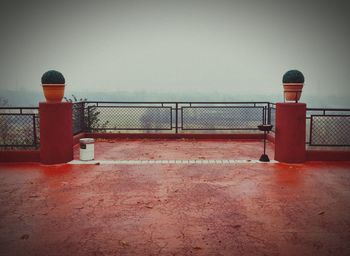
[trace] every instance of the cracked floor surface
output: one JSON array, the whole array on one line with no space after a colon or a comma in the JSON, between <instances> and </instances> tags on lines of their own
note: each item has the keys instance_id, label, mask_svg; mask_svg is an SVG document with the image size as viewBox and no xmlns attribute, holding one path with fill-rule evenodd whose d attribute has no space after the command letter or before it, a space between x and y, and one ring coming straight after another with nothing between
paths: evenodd
<instances>
[{"instance_id":1,"label":"cracked floor surface","mask_svg":"<svg viewBox=\"0 0 350 256\"><path fill-rule=\"evenodd\" d=\"M279 163L266 165L262 164L180 165L169 164L159 165L62 165L48 166L37 164L14 164L0 165L0 255L270 255L350 255L350 162L336 163L325 162L321 163L311 163L290 165Z\"/></svg>"}]
</instances>

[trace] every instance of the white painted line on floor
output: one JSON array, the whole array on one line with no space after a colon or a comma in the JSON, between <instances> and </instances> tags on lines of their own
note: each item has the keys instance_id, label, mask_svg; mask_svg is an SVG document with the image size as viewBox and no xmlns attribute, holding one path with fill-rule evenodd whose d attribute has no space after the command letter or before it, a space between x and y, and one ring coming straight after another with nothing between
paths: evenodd
<instances>
[{"instance_id":1,"label":"white painted line on floor","mask_svg":"<svg viewBox=\"0 0 350 256\"><path fill-rule=\"evenodd\" d=\"M77 160L73 160L67 164L77 165L80 164L100 165L98 164L104 165L121 164L121 165L125 164L127 165L148 164L271 164L278 163L278 161L272 160L269 161L271 162L261 162L258 160L236 160L228 159L230 160L225 159L221 160L206 160L200 159L202 160L95 160L87 161Z\"/></svg>"}]
</instances>

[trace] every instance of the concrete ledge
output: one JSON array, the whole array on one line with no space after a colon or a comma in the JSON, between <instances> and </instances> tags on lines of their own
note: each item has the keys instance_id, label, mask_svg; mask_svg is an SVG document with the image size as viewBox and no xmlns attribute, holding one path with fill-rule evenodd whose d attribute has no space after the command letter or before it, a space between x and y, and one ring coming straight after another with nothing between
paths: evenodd
<instances>
[{"instance_id":1,"label":"concrete ledge","mask_svg":"<svg viewBox=\"0 0 350 256\"><path fill-rule=\"evenodd\" d=\"M306 154L307 161L350 161L350 151L346 151L334 150L335 151L327 150L308 150L307 149Z\"/></svg>"},{"instance_id":2,"label":"concrete ledge","mask_svg":"<svg viewBox=\"0 0 350 256\"><path fill-rule=\"evenodd\" d=\"M11 150L7 151L0 151L0 162L40 162L40 151L38 150Z\"/></svg>"},{"instance_id":3,"label":"concrete ledge","mask_svg":"<svg viewBox=\"0 0 350 256\"><path fill-rule=\"evenodd\" d=\"M264 133L254 133L248 134L250 133L234 134L171 134L163 133L165 134L159 133L85 133L85 137L93 138L112 139L146 139L144 138L151 139L193 139L212 140L216 140L221 139L226 140L228 139L237 140L241 139L246 140L255 140L264 138Z\"/></svg>"},{"instance_id":4,"label":"concrete ledge","mask_svg":"<svg viewBox=\"0 0 350 256\"><path fill-rule=\"evenodd\" d=\"M269 162L262 162L258 160L235 160L231 159L211 160L205 160L201 159L195 160L166 160L162 159L164 160L93 160L89 161L73 160L67 164L78 165L114 165L130 165L153 164L274 164L279 162L272 160Z\"/></svg>"}]
</instances>

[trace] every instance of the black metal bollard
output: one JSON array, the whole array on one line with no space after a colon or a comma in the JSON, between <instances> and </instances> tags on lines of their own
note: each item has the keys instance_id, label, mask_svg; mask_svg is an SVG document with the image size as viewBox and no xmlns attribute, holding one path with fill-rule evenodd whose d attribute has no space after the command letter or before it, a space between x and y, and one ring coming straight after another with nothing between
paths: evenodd
<instances>
[{"instance_id":1,"label":"black metal bollard","mask_svg":"<svg viewBox=\"0 0 350 256\"><path fill-rule=\"evenodd\" d=\"M264 162L269 162L270 160L267 154L266 153L266 135L270 130L271 132L271 130L273 126L268 124L262 124L264 125L259 125L258 128L259 130L264 132L264 152L261 156L259 160L259 161Z\"/></svg>"}]
</instances>

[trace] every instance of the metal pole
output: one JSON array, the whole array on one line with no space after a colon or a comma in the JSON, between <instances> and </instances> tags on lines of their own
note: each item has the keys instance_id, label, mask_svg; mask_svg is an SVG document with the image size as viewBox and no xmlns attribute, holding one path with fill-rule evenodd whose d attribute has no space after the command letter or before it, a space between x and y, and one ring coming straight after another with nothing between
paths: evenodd
<instances>
[{"instance_id":1,"label":"metal pole","mask_svg":"<svg viewBox=\"0 0 350 256\"><path fill-rule=\"evenodd\" d=\"M35 114L31 117L33 117L33 137L35 148L37 145L37 136L36 127Z\"/></svg>"},{"instance_id":2,"label":"metal pole","mask_svg":"<svg viewBox=\"0 0 350 256\"><path fill-rule=\"evenodd\" d=\"M176 121L175 132L177 135L178 131L178 103L174 104L176 105L175 108L176 113L175 114L175 120L176 118L175 123Z\"/></svg>"},{"instance_id":3,"label":"metal pole","mask_svg":"<svg viewBox=\"0 0 350 256\"><path fill-rule=\"evenodd\" d=\"M90 121L90 106L88 106L87 109L87 127L88 125L87 130L89 132L91 132L91 129L90 124L91 126Z\"/></svg>"},{"instance_id":4,"label":"metal pole","mask_svg":"<svg viewBox=\"0 0 350 256\"><path fill-rule=\"evenodd\" d=\"M266 153L266 131L264 131L264 156Z\"/></svg>"},{"instance_id":5,"label":"metal pole","mask_svg":"<svg viewBox=\"0 0 350 256\"><path fill-rule=\"evenodd\" d=\"M82 102L81 109L80 117L81 119L81 130L82 128L81 132L85 132L86 131L85 122L85 102Z\"/></svg>"}]
</instances>

